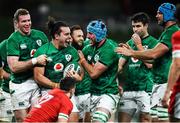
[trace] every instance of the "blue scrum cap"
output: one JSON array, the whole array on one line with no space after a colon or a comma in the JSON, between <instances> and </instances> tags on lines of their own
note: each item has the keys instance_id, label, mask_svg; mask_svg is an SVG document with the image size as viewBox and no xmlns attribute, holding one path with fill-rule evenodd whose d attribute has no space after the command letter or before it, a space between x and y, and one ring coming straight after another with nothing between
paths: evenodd
<instances>
[{"instance_id":1,"label":"blue scrum cap","mask_svg":"<svg viewBox=\"0 0 180 123\"><path fill-rule=\"evenodd\" d=\"M105 24L100 20L95 20L93 21L92 21L88 24L87 28L87 32L89 32L93 33L96 37L96 41L99 42L106 37L107 33L107 29Z\"/></svg>"},{"instance_id":2,"label":"blue scrum cap","mask_svg":"<svg viewBox=\"0 0 180 123\"><path fill-rule=\"evenodd\" d=\"M163 21L166 22L171 20L175 20L174 14L175 14L176 9L175 5L174 5L170 3L164 3L160 5L158 9L158 11L162 13L163 15Z\"/></svg>"}]
</instances>

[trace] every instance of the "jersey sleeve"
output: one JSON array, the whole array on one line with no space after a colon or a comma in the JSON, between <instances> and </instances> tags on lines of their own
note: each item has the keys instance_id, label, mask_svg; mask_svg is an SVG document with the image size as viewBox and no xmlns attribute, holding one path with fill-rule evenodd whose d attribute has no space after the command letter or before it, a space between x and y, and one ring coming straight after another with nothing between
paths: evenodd
<instances>
[{"instance_id":1,"label":"jersey sleeve","mask_svg":"<svg viewBox=\"0 0 180 123\"><path fill-rule=\"evenodd\" d=\"M109 67L110 66L114 63L114 59L118 58L118 55L114 52L113 48L108 48L110 49L106 49L102 51L101 52L99 55L99 62L103 64L104 64L104 65Z\"/></svg>"},{"instance_id":2,"label":"jersey sleeve","mask_svg":"<svg viewBox=\"0 0 180 123\"><path fill-rule=\"evenodd\" d=\"M174 33L172 37L172 49L173 53L172 51L172 57L174 57L178 58L176 57L180 58L180 31L178 31Z\"/></svg>"},{"instance_id":3,"label":"jersey sleeve","mask_svg":"<svg viewBox=\"0 0 180 123\"><path fill-rule=\"evenodd\" d=\"M127 41L126 44L128 44L132 49L133 45L133 40L131 39ZM129 56L121 55L122 58L126 60L128 60L130 57Z\"/></svg>"},{"instance_id":4,"label":"jersey sleeve","mask_svg":"<svg viewBox=\"0 0 180 123\"><path fill-rule=\"evenodd\" d=\"M6 49L7 47L7 56L19 56L20 55L20 51L18 42L13 38L9 38L7 42Z\"/></svg>"},{"instance_id":5,"label":"jersey sleeve","mask_svg":"<svg viewBox=\"0 0 180 123\"><path fill-rule=\"evenodd\" d=\"M62 104L60 109L59 112L58 119L61 118L68 120L69 118L69 116L72 111L73 107L72 102L71 103L70 99L64 99L63 101L62 99Z\"/></svg>"},{"instance_id":6,"label":"jersey sleeve","mask_svg":"<svg viewBox=\"0 0 180 123\"><path fill-rule=\"evenodd\" d=\"M158 39L161 41L159 42L165 45L171 50L172 48L171 40L172 34L175 32L171 30L167 30L167 32L163 35L161 39Z\"/></svg>"},{"instance_id":7,"label":"jersey sleeve","mask_svg":"<svg viewBox=\"0 0 180 123\"><path fill-rule=\"evenodd\" d=\"M43 43L43 44L48 43L46 42L50 42L49 41L46 35L44 35L46 34L42 32L41 34L42 36L41 35Z\"/></svg>"}]
</instances>

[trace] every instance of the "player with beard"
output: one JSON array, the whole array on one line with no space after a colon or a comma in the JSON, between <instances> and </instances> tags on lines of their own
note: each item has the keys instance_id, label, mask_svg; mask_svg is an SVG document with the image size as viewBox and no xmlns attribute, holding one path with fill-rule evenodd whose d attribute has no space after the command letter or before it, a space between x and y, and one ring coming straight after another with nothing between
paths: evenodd
<instances>
[{"instance_id":1,"label":"player with beard","mask_svg":"<svg viewBox=\"0 0 180 123\"><path fill-rule=\"evenodd\" d=\"M180 31L178 31L174 33L172 37L172 49L173 47L172 54L172 58L173 56L171 67L169 72L168 83L167 89L166 89L164 97L162 101L162 103L164 106L168 106L169 116L171 122L180 122ZM177 8L175 15L179 23L180 21L180 3L179 5L178 3ZM170 93L172 89L172 94L170 94ZM170 103L169 101L170 98Z\"/></svg>"},{"instance_id":2,"label":"player with beard","mask_svg":"<svg viewBox=\"0 0 180 123\"><path fill-rule=\"evenodd\" d=\"M158 21L158 24L164 27L164 30L158 40L158 43L154 48L143 51L137 51L133 50L128 46L125 44L121 46L116 49L116 52L124 55L133 57L138 59L147 60L154 60L153 65L153 80L155 84L154 85L152 93L151 102L152 111L155 112L159 112L157 113L158 117L158 121L168 121L168 117L167 108L163 107L161 101L164 95L167 84L168 75L171 62L172 62L172 47L171 38L174 32L175 32L180 29L179 28L175 21L176 19L174 15L176 9L175 5L174 5L170 3L163 3L158 8L156 17Z\"/></svg>"},{"instance_id":3,"label":"player with beard","mask_svg":"<svg viewBox=\"0 0 180 123\"><path fill-rule=\"evenodd\" d=\"M52 41L49 42L45 44L35 52L35 57L37 57L43 54L46 54L47 58L47 61L45 65L39 65L35 66L34 71L34 77L36 81L40 86L42 94L43 95L47 93L51 89L59 87L59 80L63 78L63 73L65 68L68 63L73 62L78 62L79 58L78 54L76 49L66 43L71 39L70 30L69 26L63 22L59 21L55 21L52 17L50 17L48 23L48 27L51 38L52 36ZM73 103L73 109L72 113L70 117L70 121L72 122L76 122L76 118L78 122L78 120L79 119L74 116L77 112L79 112L76 106L76 102L74 101L74 97L71 98L71 99ZM71 72L67 75L74 77L77 81L81 81L82 80L82 76L78 76L80 75L73 71L69 71Z\"/></svg>"}]
</instances>

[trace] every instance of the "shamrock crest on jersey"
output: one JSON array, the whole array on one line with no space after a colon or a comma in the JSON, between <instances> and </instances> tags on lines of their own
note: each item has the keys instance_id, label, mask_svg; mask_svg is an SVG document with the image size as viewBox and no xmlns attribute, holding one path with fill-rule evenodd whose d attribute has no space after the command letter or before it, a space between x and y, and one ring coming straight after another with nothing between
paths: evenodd
<instances>
[{"instance_id":1,"label":"shamrock crest on jersey","mask_svg":"<svg viewBox=\"0 0 180 123\"><path fill-rule=\"evenodd\" d=\"M72 59L72 55L68 54L67 55L66 53L65 58L68 62Z\"/></svg>"},{"instance_id":2,"label":"shamrock crest on jersey","mask_svg":"<svg viewBox=\"0 0 180 123\"><path fill-rule=\"evenodd\" d=\"M61 63L56 63L54 66L54 70L59 72L63 70L64 69L64 65Z\"/></svg>"},{"instance_id":3,"label":"shamrock crest on jersey","mask_svg":"<svg viewBox=\"0 0 180 123\"><path fill-rule=\"evenodd\" d=\"M42 45L42 41L39 39L37 40L36 41L37 45L40 46Z\"/></svg>"}]
</instances>

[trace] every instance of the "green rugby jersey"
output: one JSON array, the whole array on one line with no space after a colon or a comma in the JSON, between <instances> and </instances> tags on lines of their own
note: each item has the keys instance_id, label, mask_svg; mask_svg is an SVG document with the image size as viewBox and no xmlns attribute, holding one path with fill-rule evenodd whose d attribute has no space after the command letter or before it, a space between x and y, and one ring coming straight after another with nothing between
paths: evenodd
<instances>
[{"instance_id":1,"label":"green rugby jersey","mask_svg":"<svg viewBox=\"0 0 180 123\"><path fill-rule=\"evenodd\" d=\"M34 54L37 49L48 41L47 37L46 36L43 32L33 29L32 28L30 35L23 35L18 31L15 32L11 34L12 35L8 38L7 45L7 55L10 56L17 56L19 57L19 61L26 61L32 58ZM28 70L23 72L17 73L12 73L12 81L15 83L21 83L28 79L29 78L33 76L33 72L32 69L30 69Z\"/></svg>"},{"instance_id":2,"label":"green rugby jersey","mask_svg":"<svg viewBox=\"0 0 180 123\"><path fill-rule=\"evenodd\" d=\"M168 78L169 70L172 60L172 47L171 40L172 34L178 30L179 30L179 29L178 25L173 25L164 30L160 37L159 36L158 42L163 44L167 46L169 49L169 51L167 52L162 56L156 59L154 64L153 65L153 75L154 83L161 84L166 83Z\"/></svg>"},{"instance_id":3,"label":"green rugby jersey","mask_svg":"<svg viewBox=\"0 0 180 123\"><path fill-rule=\"evenodd\" d=\"M63 73L66 65L71 62L78 62L79 58L78 54L76 49L71 46L68 46L61 49L57 49L52 43L53 42L48 42L38 49L35 54L34 57L36 57L40 55L45 54L47 55L48 59L47 63L45 67L45 71L44 76L45 76L52 81L58 83L63 77Z\"/></svg>"},{"instance_id":4,"label":"green rugby jersey","mask_svg":"<svg viewBox=\"0 0 180 123\"><path fill-rule=\"evenodd\" d=\"M90 41L91 43L90 39L86 38L84 42L83 43L84 47L91 44Z\"/></svg>"},{"instance_id":5,"label":"green rugby jersey","mask_svg":"<svg viewBox=\"0 0 180 123\"><path fill-rule=\"evenodd\" d=\"M0 52L1 50L0 55L2 59L3 65L3 70L7 72L8 73L10 73L10 69L7 62L7 51L6 47L7 39L3 40L0 44ZM9 88L9 84L10 78L9 79L5 79L4 77L4 81L2 83L2 88L4 91L9 93L10 92Z\"/></svg>"},{"instance_id":6,"label":"green rugby jersey","mask_svg":"<svg viewBox=\"0 0 180 123\"><path fill-rule=\"evenodd\" d=\"M76 84L76 89L75 94L76 96L85 94L90 93L90 88L92 80L86 70L84 70L85 72L84 76L82 81ZM109 42L113 44L111 45L117 46L117 43L114 41L110 39L109 38Z\"/></svg>"},{"instance_id":7,"label":"green rugby jersey","mask_svg":"<svg viewBox=\"0 0 180 123\"><path fill-rule=\"evenodd\" d=\"M106 41L100 47L92 46L94 45L89 45L83 49L83 53L85 56L85 57L90 64L93 65L97 62L99 61L100 62L109 68L97 78L92 80L91 88L90 90L91 94L95 95L106 94L117 94L118 92L118 84L116 80L117 71L118 67L118 56L114 51L114 50L116 46L112 43L110 39L106 39Z\"/></svg>"},{"instance_id":8,"label":"green rugby jersey","mask_svg":"<svg viewBox=\"0 0 180 123\"><path fill-rule=\"evenodd\" d=\"M124 91L144 91L151 92L152 90L153 85L153 81L151 69L147 68L143 61L139 60L135 58L131 57L121 56L127 60L126 64L127 64L124 70L123 69L125 76L125 85L123 87ZM151 36L148 36L143 39L142 40L142 45L146 51L146 49L151 49L157 45L155 44L159 43L156 41L158 40ZM131 39L127 42L131 48L135 50L138 50L132 39Z\"/></svg>"}]
</instances>

